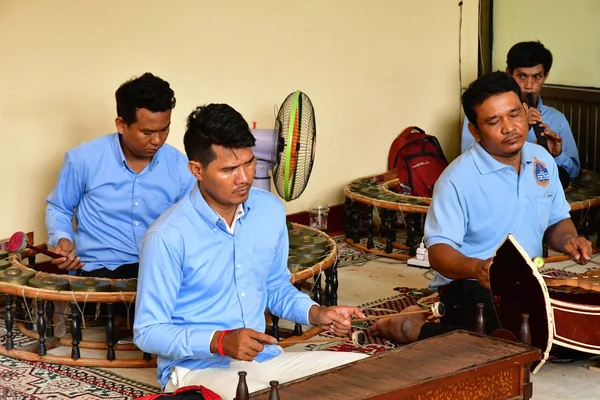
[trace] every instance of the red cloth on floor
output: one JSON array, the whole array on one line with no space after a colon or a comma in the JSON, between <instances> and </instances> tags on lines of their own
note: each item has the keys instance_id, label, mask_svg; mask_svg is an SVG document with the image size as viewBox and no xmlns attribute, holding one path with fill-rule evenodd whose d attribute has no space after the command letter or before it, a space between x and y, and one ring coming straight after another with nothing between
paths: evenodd
<instances>
[{"instance_id":1,"label":"red cloth on floor","mask_svg":"<svg viewBox=\"0 0 600 400\"><path fill-rule=\"evenodd\" d=\"M176 399L181 400L223 400L220 396L203 386L186 386L176 390L175 392L171 393L162 393L150 395L138 398L135 400L143 400L168 399L172 400Z\"/></svg>"}]
</instances>

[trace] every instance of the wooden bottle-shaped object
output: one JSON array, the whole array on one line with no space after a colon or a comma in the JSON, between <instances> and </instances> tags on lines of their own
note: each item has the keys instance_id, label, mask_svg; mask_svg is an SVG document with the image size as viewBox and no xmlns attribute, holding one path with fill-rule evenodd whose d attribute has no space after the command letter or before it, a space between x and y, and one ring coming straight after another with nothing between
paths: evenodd
<instances>
[{"instance_id":1,"label":"wooden bottle-shaped object","mask_svg":"<svg viewBox=\"0 0 600 400\"><path fill-rule=\"evenodd\" d=\"M529 314L523 313L521 314L522 320L520 328L519 337L520 342L526 345L530 345L531 343L531 335L529 323Z\"/></svg>"},{"instance_id":2,"label":"wooden bottle-shaped object","mask_svg":"<svg viewBox=\"0 0 600 400\"><path fill-rule=\"evenodd\" d=\"M481 335L485 335L486 330L485 329L485 325L486 323L484 313L484 304L482 303L478 303L477 306L477 311L475 325L477 333Z\"/></svg>"},{"instance_id":3,"label":"wooden bottle-shaped object","mask_svg":"<svg viewBox=\"0 0 600 400\"><path fill-rule=\"evenodd\" d=\"M239 378L237 387L236 392L236 396L235 400L249 400L249 392L247 384L246 379L247 372L243 371L239 371L238 374Z\"/></svg>"},{"instance_id":4,"label":"wooden bottle-shaped object","mask_svg":"<svg viewBox=\"0 0 600 400\"><path fill-rule=\"evenodd\" d=\"M279 382L277 381L270 381L271 390L269 395L269 399L267 400L280 400L278 388Z\"/></svg>"}]
</instances>

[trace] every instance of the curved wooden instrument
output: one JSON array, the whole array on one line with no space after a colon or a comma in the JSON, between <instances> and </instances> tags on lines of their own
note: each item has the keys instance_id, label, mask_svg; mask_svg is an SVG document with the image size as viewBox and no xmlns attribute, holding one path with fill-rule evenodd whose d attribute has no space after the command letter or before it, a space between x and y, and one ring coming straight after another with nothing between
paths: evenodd
<instances>
[{"instance_id":1,"label":"curved wooden instrument","mask_svg":"<svg viewBox=\"0 0 600 400\"><path fill-rule=\"evenodd\" d=\"M600 268L591 271L575 275L576 276L568 276L556 277L543 275L545 282L548 287L561 287L565 286L579 288L590 291L600 292Z\"/></svg>"}]
</instances>

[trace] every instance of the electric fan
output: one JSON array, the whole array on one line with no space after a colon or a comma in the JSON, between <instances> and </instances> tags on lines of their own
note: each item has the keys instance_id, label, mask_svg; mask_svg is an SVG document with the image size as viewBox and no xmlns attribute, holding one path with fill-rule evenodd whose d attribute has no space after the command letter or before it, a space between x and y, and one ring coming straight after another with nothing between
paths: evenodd
<instances>
[{"instance_id":1,"label":"electric fan","mask_svg":"<svg viewBox=\"0 0 600 400\"><path fill-rule=\"evenodd\" d=\"M276 117L274 129L255 129L251 130L256 139L254 151L257 162L255 177L253 186L270 192L270 180L269 171L271 171L274 184L278 194L286 201L290 201L299 197L306 188L312 169L315 156L316 134L316 126L313 106L308 96L300 91L295 91L287 96L281 105Z\"/></svg>"}]
</instances>

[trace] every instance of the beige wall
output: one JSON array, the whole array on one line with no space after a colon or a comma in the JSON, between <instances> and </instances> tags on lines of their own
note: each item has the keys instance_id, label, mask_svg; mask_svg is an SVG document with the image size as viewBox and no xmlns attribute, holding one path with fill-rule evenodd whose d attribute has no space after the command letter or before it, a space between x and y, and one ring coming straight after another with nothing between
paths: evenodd
<instances>
[{"instance_id":1,"label":"beige wall","mask_svg":"<svg viewBox=\"0 0 600 400\"><path fill-rule=\"evenodd\" d=\"M504 70L506 66L506 55L511 46L518 42L532 40L539 40L553 53L554 61L547 83L567 85L600 87L600 22L600 0L590 0L551 1L547 0L502 0L494 2L494 11L493 64L494 68Z\"/></svg>"},{"instance_id":2,"label":"beige wall","mask_svg":"<svg viewBox=\"0 0 600 400\"><path fill-rule=\"evenodd\" d=\"M114 131L114 91L121 82L148 70L170 81L177 98L169 143L183 150L182 141L185 118L195 106L209 102L227 102L239 110L249 122L258 121L258 127L273 127L274 107L296 88L308 93L315 107L318 132L316 159L311 180L302 198L286 204L287 213L301 211L319 199L333 205L343 202L342 187L353 178L385 171L388 147L399 131L409 125L417 125L438 136L450 158L459 152L458 130L460 117L458 60L459 8L456 0L358 0L156 1L0 0L0 41L2 60L0 79L0 141L5 169L0 206L0 238L19 230L35 230L39 242L47 237L44 222L45 198L52 188L65 151L85 140ZM464 1L462 46L463 84L476 77L477 37L477 1Z\"/></svg>"}]
</instances>

